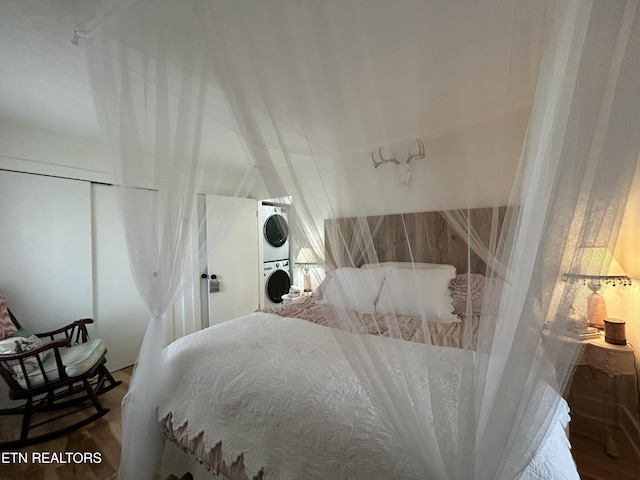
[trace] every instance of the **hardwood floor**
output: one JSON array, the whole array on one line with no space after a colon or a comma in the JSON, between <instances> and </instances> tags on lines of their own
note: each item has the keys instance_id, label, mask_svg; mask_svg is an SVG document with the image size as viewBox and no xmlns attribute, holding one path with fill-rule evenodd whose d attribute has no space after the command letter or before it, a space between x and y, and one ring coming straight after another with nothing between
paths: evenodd
<instances>
[{"instance_id":1,"label":"hardwood floor","mask_svg":"<svg viewBox=\"0 0 640 480\"><path fill-rule=\"evenodd\" d=\"M120 403L128 387L131 374L131 367L114 373L116 379L124 381L122 385L100 397L101 401L112 410L109 413L95 422L67 436L20 450L27 454L29 462L21 463L16 461L9 463L0 461L0 480L116 480L121 448L121 412ZM627 441L622 431L614 428L613 432L620 456L617 460L605 454L604 431L600 425L574 414L571 424L571 434L572 452L582 480L640 480L640 460ZM99 453L101 462L97 463L33 463L31 459L34 452L58 453L71 452ZM0 437L19 428L20 417L0 417Z\"/></svg>"},{"instance_id":2,"label":"hardwood floor","mask_svg":"<svg viewBox=\"0 0 640 480\"><path fill-rule=\"evenodd\" d=\"M636 453L622 430L614 427L611 430L617 449L619 457L614 459L605 453L606 441L606 433L604 427L600 424L576 414L572 414L570 428L571 432L570 437L572 448L572 453L582 480L640 480L640 459Z\"/></svg>"},{"instance_id":3,"label":"hardwood floor","mask_svg":"<svg viewBox=\"0 0 640 480\"><path fill-rule=\"evenodd\" d=\"M27 462L22 462L18 455L14 453L14 461L8 462L0 456L0 480L116 480L120 460L121 442L121 401L128 388L132 367L114 372L114 377L124 382L113 390L105 393L100 398L102 405L111 409L109 413L91 424L63 437L21 449L17 451L26 455ZM21 416L0 416L0 437L10 436L14 438L20 427ZM65 452L88 452L91 460L77 463L70 461L64 463L51 461L54 454L65 454ZM74 415L89 415L95 410L87 409Z\"/></svg>"}]
</instances>

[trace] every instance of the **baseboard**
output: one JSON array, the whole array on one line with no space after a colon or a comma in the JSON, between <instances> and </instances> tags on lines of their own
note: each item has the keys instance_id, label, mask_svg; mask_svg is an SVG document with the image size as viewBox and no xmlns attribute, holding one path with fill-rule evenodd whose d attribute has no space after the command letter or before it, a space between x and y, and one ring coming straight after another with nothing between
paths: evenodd
<instances>
[{"instance_id":1,"label":"baseboard","mask_svg":"<svg viewBox=\"0 0 640 480\"><path fill-rule=\"evenodd\" d=\"M622 406L620 409L620 413L623 418L622 424L620 426L626 436L639 459L640 459L640 420L637 412L630 412L626 406Z\"/></svg>"}]
</instances>

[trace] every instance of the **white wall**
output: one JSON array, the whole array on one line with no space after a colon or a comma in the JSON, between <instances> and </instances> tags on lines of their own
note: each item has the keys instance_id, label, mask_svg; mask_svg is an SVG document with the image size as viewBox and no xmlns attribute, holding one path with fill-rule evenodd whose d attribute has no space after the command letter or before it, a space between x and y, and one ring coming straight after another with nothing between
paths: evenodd
<instances>
[{"instance_id":1,"label":"white wall","mask_svg":"<svg viewBox=\"0 0 640 480\"><path fill-rule=\"evenodd\" d=\"M397 165L390 163L374 167L370 152L353 155L345 161L296 157L296 182L306 201L312 220L307 223L308 212L303 211L301 220L307 232L313 232L313 246L319 253L324 250L324 220L330 218L379 215L480 207L509 204L528 123L528 108L508 113L504 117L485 122L455 133L434 139L424 139L426 157L412 162L412 178L406 186L400 179ZM322 269L312 271L312 287L317 287L324 277ZM293 285L302 286L302 272L297 268L292 268ZM285 184L293 186L294 180L284 168L280 173ZM292 203L298 207L302 204L299 194L294 194Z\"/></svg>"},{"instance_id":2,"label":"white wall","mask_svg":"<svg viewBox=\"0 0 640 480\"><path fill-rule=\"evenodd\" d=\"M22 325L33 331L46 331L66 324L78 318L93 316L92 285L90 183L42 176L0 171L0 218L3 226L0 238L0 287L4 292L10 307Z\"/></svg>"},{"instance_id":3,"label":"white wall","mask_svg":"<svg viewBox=\"0 0 640 480\"><path fill-rule=\"evenodd\" d=\"M424 139L427 157L412 163L413 178L408 188L399 181L396 165L386 164L374 169L369 153L355 155L349 161L346 168L324 165L318 173L313 165L303 165L297 172L306 196L311 194L321 201L327 197L323 187L330 187L329 195L335 208L332 212L325 212L322 217L330 217L436 210L473 206L484 206L507 202L519 157L528 120L528 108L506 114L504 118L486 122L456 133L433 139ZM60 135L0 120L0 169L37 173L107 183L113 183L112 169L103 149L99 143L65 137ZM229 170L223 175L211 168L204 168L200 181L199 193L222 195L233 195L235 186L246 173L245 169ZM257 180L252 191L257 199L266 196L262 182ZM384 188L385 196L372 195L371 184L379 191ZM328 180L324 186L318 183L318 175L324 175ZM389 194L398 201L388 202ZM475 173L468 176L469 169Z\"/></svg>"},{"instance_id":4,"label":"white wall","mask_svg":"<svg viewBox=\"0 0 640 480\"><path fill-rule=\"evenodd\" d=\"M112 182L111 170L101 145L99 143L65 137L61 135L0 120L0 169L43 174L67 178L80 179L108 183Z\"/></svg>"},{"instance_id":5,"label":"white wall","mask_svg":"<svg viewBox=\"0 0 640 480\"><path fill-rule=\"evenodd\" d=\"M480 124L466 130L434 139L424 139L426 158L414 160L411 164L412 178L406 186L400 179L397 165L389 163L374 167L370 152L361 153L345 159L326 159L320 169L309 162L296 172L306 198L311 198L322 218L362 216L431 211L508 204L520 157L528 121L528 109L509 113L505 117ZM321 211L322 203L328 198L331 206L330 210Z\"/></svg>"}]
</instances>

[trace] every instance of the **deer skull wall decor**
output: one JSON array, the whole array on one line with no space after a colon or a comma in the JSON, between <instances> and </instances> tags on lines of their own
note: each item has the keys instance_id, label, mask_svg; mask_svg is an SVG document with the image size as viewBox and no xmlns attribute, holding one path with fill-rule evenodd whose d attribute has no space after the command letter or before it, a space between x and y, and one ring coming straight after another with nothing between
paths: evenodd
<instances>
[{"instance_id":1,"label":"deer skull wall decor","mask_svg":"<svg viewBox=\"0 0 640 480\"><path fill-rule=\"evenodd\" d=\"M383 157L382 146L378 148L378 156L380 160L376 162L375 152L372 152L371 157L375 168L386 163L393 163L398 165L398 171L400 179L404 185L408 185L411 177L411 171L410 162L415 159L420 159L425 158L425 150L423 142L417 138L418 148L418 152L413 152L409 151L406 159L404 162L400 162L396 157L395 152L388 158Z\"/></svg>"}]
</instances>

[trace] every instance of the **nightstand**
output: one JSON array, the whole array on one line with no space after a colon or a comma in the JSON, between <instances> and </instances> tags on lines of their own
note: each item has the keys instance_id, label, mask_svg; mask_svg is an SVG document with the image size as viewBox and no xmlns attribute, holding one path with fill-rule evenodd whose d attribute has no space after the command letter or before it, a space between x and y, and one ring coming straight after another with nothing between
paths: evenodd
<instances>
[{"instance_id":1,"label":"nightstand","mask_svg":"<svg viewBox=\"0 0 640 480\"><path fill-rule=\"evenodd\" d=\"M604 425L607 436L605 450L606 454L617 459L618 455L617 448L611 434L609 420L609 400L610 392L615 389L618 378L622 375L636 375L634 350L631 345L614 345L606 342L602 336L584 341L585 346L576 364L579 365L584 365L604 373L607 377L607 383L604 393ZM618 396L616 392L614 405L616 416L618 411Z\"/></svg>"},{"instance_id":2,"label":"nightstand","mask_svg":"<svg viewBox=\"0 0 640 480\"><path fill-rule=\"evenodd\" d=\"M615 378L620 375L635 375L636 372L635 367L634 348L629 344L623 345L616 345L607 343L602 335L596 338L587 340L585 349L583 351L578 363L588 365L607 374L611 378Z\"/></svg>"}]
</instances>

